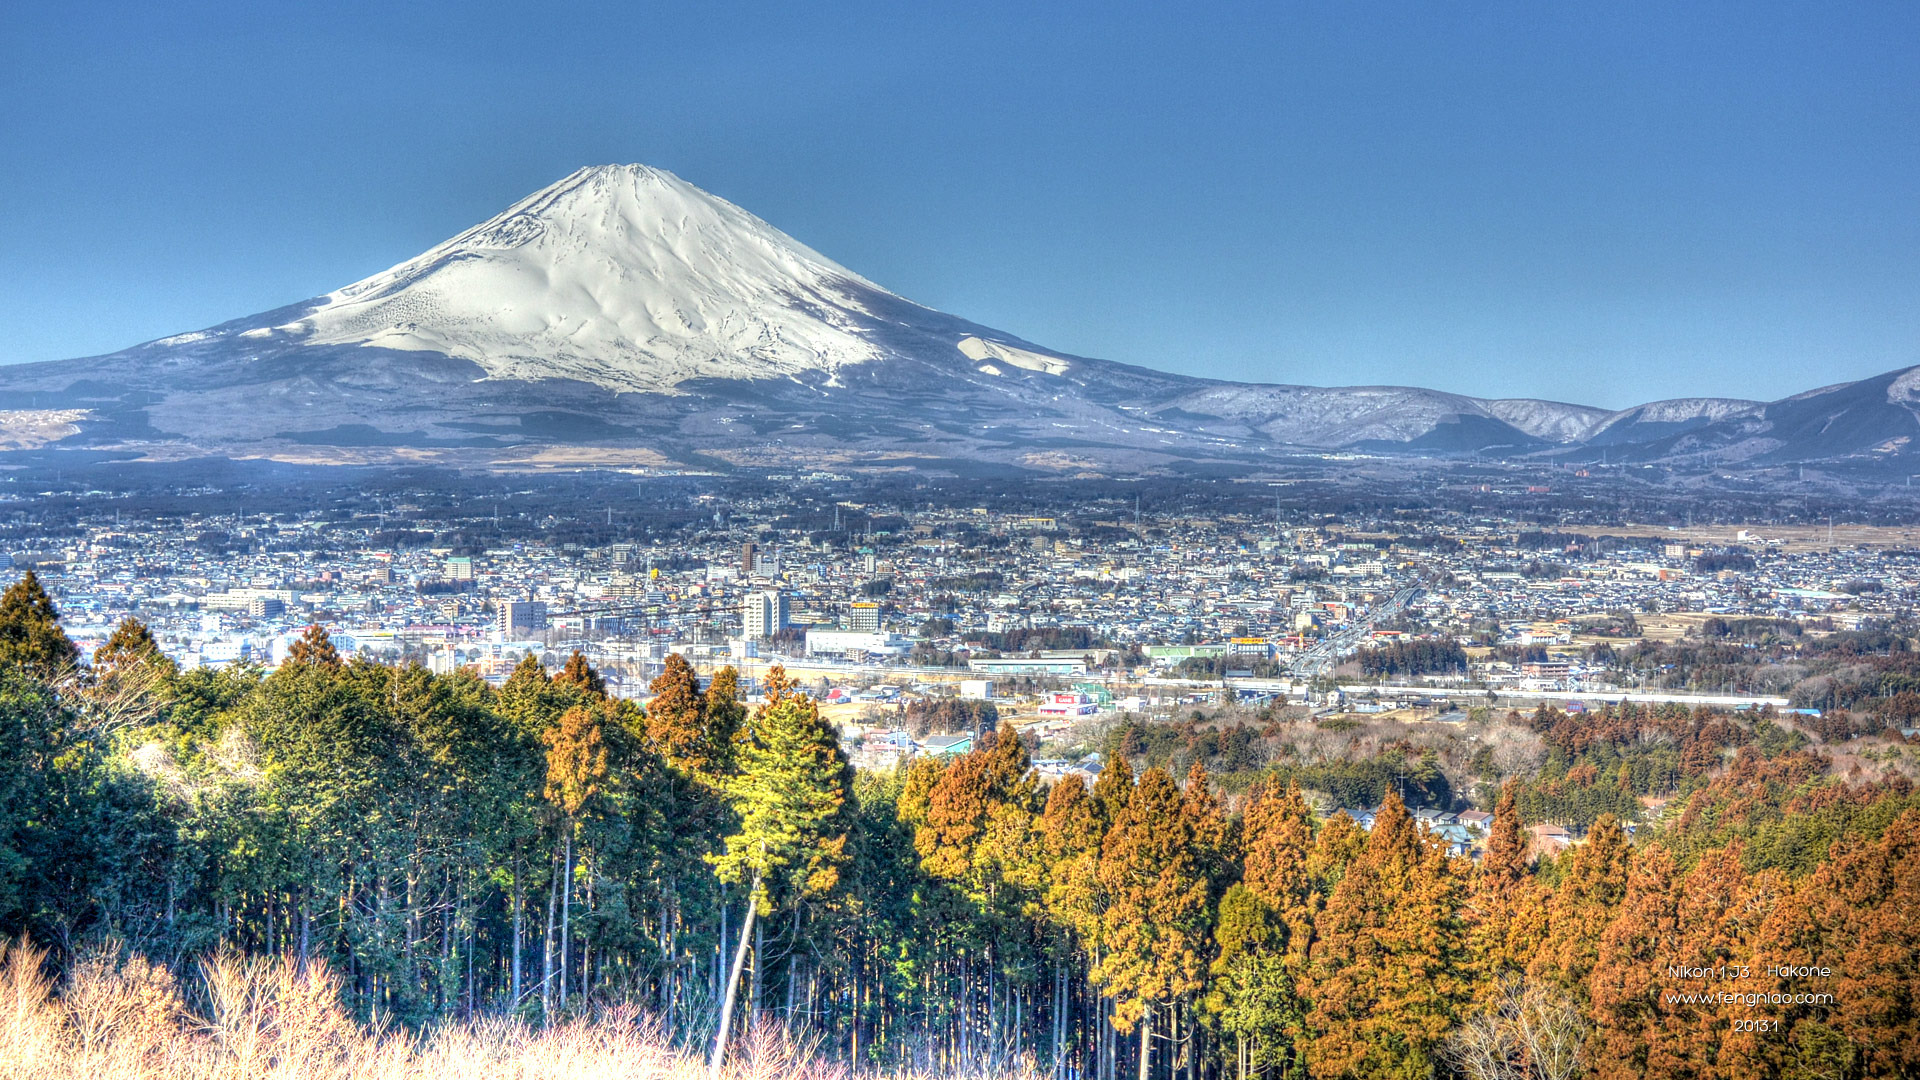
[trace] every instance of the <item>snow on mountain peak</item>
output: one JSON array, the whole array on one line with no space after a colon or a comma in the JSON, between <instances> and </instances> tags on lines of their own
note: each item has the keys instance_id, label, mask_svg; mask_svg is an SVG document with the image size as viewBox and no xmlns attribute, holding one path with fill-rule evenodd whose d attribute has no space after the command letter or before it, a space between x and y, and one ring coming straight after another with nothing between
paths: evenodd
<instances>
[{"instance_id":1,"label":"snow on mountain peak","mask_svg":"<svg viewBox=\"0 0 1920 1080\"><path fill-rule=\"evenodd\" d=\"M330 294L300 320L277 328L310 344L366 345L442 353L475 361L493 378L578 380L621 391L667 390L689 378L778 378L875 360L881 353L863 334L864 298L885 291L747 212L663 170L637 165L586 167L415 258Z\"/></svg>"}]
</instances>

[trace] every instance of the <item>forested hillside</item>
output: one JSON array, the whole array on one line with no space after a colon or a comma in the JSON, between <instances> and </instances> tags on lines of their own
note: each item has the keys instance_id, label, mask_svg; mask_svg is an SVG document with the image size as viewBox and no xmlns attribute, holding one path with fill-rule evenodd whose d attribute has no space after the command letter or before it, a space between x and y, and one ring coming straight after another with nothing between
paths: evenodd
<instances>
[{"instance_id":1,"label":"forested hillside","mask_svg":"<svg viewBox=\"0 0 1920 1080\"><path fill-rule=\"evenodd\" d=\"M637 1005L682 1047L706 1048L723 1013L730 1032L774 1022L860 1067L986 1073L1015 1065L1092 1080L1228 1077L1894 1077L1920 1072L1920 800L1903 778L1850 782L1818 750L1765 717L1538 714L1532 723L1556 754L1545 775L1515 778L1501 794L1481 858L1450 855L1389 789L1369 830L1328 808L1309 770L1267 772L1246 795L1223 796L1198 762L1179 776L1113 756L1095 782L1040 783L1011 728L954 760L918 759L900 773L855 773L811 701L777 675L751 703L726 671L704 684L675 656L646 708L612 698L579 656L553 674L530 658L498 690L471 676L343 660L317 627L279 669L177 670L131 620L84 666L30 573L0 603L0 931L48 947L53 970L111 951L190 979L197 958L228 950L323 966L360 1023L418 1030L511 1011L538 1025ZM1573 846L1534 857L1526 828L1543 819L1572 822ZM1637 820L1657 792L1674 794L1664 813Z\"/></svg>"}]
</instances>

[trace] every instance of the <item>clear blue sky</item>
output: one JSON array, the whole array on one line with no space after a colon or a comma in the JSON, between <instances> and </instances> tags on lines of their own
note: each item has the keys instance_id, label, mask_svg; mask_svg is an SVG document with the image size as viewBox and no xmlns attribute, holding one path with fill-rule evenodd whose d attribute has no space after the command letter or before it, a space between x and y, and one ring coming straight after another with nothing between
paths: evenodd
<instances>
[{"instance_id":1,"label":"clear blue sky","mask_svg":"<svg viewBox=\"0 0 1920 1080\"><path fill-rule=\"evenodd\" d=\"M1062 350L1196 374L1314 384L1411 383L1485 395L1554 397L1612 406L1693 393L1771 397L1920 362L1920 4L1483 2L1182 4L888 3L856 4L137 3L10 0L0 36L0 363L91 355L320 294L398 262L584 164L639 161L675 170L904 295Z\"/></svg>"}]
</instances>

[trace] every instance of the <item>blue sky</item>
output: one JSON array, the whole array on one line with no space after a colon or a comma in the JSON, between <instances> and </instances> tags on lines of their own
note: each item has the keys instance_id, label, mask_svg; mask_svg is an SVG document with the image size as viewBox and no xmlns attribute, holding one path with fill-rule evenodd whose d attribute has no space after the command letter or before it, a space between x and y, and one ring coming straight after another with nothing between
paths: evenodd
<instances>
[{"instance_id":1,"label":"blue sky","mask_svg":"<svg viewBox=\"0 0 1920 1080\"><path fill-rule=\"evenodd\" d=\"M1316 384L1409 383L1484 395L1547 397L1613 406L1688 394L1771 397L1920 362L1920 4L1510 3L1012 4L407 4L106 4L12 0L0 44L0 364L94 354L317 295L396 263L584 164L639 161L675 170L901 294L1061 350L1213 377Z\"/></svg>"}]
</instances>

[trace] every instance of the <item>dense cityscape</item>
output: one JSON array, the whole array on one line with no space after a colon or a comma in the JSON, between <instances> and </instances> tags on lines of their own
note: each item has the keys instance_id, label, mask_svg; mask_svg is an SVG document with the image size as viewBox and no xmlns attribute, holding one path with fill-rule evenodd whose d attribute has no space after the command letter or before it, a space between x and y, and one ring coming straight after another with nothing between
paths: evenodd
<instances>
[{"instance_id":1,"label":"dense cityscape","mask_svg":"<svg viewBox=\"0 0 1920 1080\"><path fill-rule=\"evenodd\" d=\"M1117 497L1047 509L875 502L818 479L806 497L693 490L647 539L547 539L560 521L519 519L497 546L402 494L348 511L181 513L135 522L106 498L86 501L59 535L14 527L12 565L37 570L83 647L99 644L126 615L145 621L166 653L186 667L279 663L307 625L324 625L344 651L383 661L415 660L440 673L466 666L497 685L529 653L556 668L578 650L625 696L641 696L669 653L752 669L774 662L850 691L946 683L962 673L1031 688L1070 677L1103 684L1102 708L1158 709L1176 676L1299 700L1344 684L1387 682L1545 698L1694 691L1725 705L1787 704L1792 668L1736 686L1695 686L1626 666L1630 645L1697 635L1707 620L1777 620L1823 632L1890 623L1910 612L1920 585L1920 548L1901 527L1819 524L1732 526L1562 524L1457 511L1387 514L1144 510ZM1458 646L1462 663L1375 680L1352 662L1360 651L1416 641Z\"/></svg>"}]
</instances>

